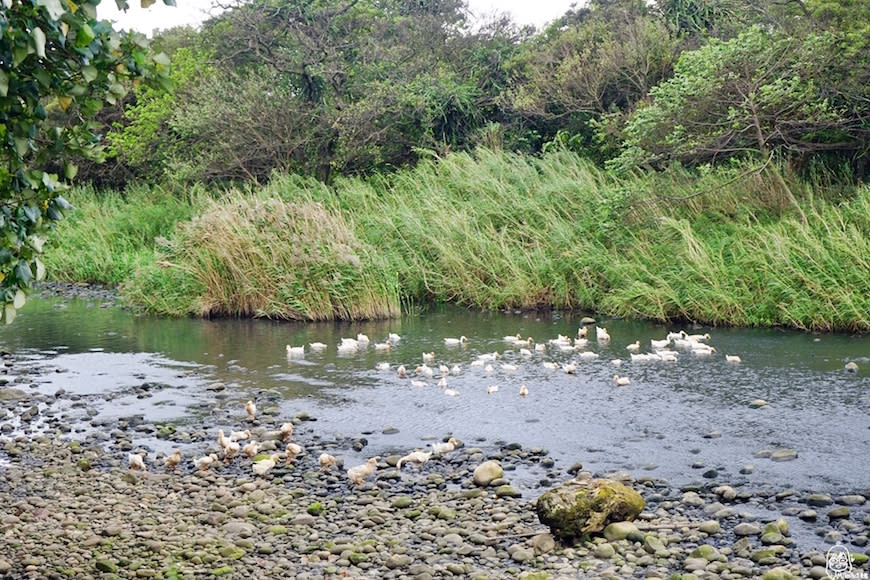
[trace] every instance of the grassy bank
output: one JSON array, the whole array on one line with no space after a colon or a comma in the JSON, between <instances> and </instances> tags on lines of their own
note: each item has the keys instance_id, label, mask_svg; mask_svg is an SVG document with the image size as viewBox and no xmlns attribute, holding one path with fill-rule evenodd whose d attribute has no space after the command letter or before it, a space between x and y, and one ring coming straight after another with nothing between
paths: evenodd
<instances>
[{"instance_id":1,"label":"grassy bank","mask_svg":"<svg viewBox=\"0 0 870 580\"><path fill-rule=\"evenodd\" d=\"M104 281L126 280L125 295L147 311L177 315L254 315L306 320L367 318L396 315L400 308L445 300L477 308L581 308L609 314L665 320L679 318L720 325L783 326L816 330L870 330L870 189L864 187L846 195L783 178L770 165L755 173L744 167L697 176L675 172L618 179L565 151L537 158L481 150L475 155L457 154L385 177L340 180L331 188L295 177L279 177L257 192L232 192L217 200L200 200L196 219L182 221L167 241L156 248L145 239L136 255L136 273L116 267L121 276ZM84 260L116 259L115 236L96 235L108 245ZM94 225L85 215L69 228Z\"/></svg>"}]
</instances>

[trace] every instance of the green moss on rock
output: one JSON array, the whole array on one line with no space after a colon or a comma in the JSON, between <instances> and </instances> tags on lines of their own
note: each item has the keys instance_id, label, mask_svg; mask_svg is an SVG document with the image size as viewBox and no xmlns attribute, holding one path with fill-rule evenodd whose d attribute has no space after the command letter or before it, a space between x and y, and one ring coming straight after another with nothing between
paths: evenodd
<instances>
[{"instance_id":1,"label":"green moss on rock","mask_svg":"<svg viewBox=\"0 0 870 580\"><path fill-rule=\"evenodd\" d=\"M553 534L561 538L577 538L587 534L601 532L610 522L629 521L635 519L645 507L645 502L639 493L618 481L606 479L571 480L557 488L545 492L536 502L536 509L540 522L549 526Z\"/></svg>"}]
</instances>

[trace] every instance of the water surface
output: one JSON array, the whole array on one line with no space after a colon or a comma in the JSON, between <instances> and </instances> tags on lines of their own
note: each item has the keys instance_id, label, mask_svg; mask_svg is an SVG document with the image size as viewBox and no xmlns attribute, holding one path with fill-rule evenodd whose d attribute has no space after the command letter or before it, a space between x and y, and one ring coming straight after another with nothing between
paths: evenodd
<instances>
[{"instance_id":1,"label":"water surface","mask_svg":"<svg viewBox=\"0 0 870 580\"><path fill-rule=\"evenodd\" d=\"M870 488L870 339L863 336L810 334L773 330L699 328L689 332L710 333L717 352L704 358L683 352L675 363L632 363L624 346L639 339L647 352L650 339L662 339L671 328L644 322L600 319L612 336L610 345L588 345L599 357L591 361L554 348L524 356L502 338L519 333L542 343L560 334L576 336L580 317L547 313L480 313L451 308L399 320L351 324L331 323L306 324L253 320L162 319L136 316L124 310L85 300L34 299L23 309L13 325L0 329L0 346L39 365L48 365L58 372L40 375L32 387L48 394L62 389L82 396L104 418L142 414L147 422L184 424L205 419L214 405L238 405L250 398L277 397L288 418L304 410L318 419L315 428L326 435L349 436L364 434L370 444L358 457L424 447L432 439L452 434L467 443L484 447L510 442L545 448L563 469L578 461L598 474L624 470L680 484L704 481L701 474L715 467L720 481L840 493ZM403 339L387 353L371 347L344 357L336 351L339 339L365 333L374 341L383 341L391 331ZM398 377L394 368L403 363L410 371L422 362L422 352L435 352L435 374L420 387ZM461 395L448 397L438 387L438 364L459 365L462 372L446 380ZM307 345L314 340L328 344L327 350L289 361L285 345ZM798 459L776 463L757 454L781 448L796 449ZM217 402L205 387L216 380L228 385L229 399ZM491 372L471 363L482 353L499 352ZM544 367L546 360L562 364L578 360L576 375ZM534 490L539 473L522 474L519 486ZM444 337L468 337L464 347L447 347ZM631 385L618 388L611 379L615 373L630 377ZM86 405L66 410L69 417L85 417ZM748 403L759 398L769 401L769 408L751 409ZM844 364L858 360L859 373L845 373ZM740 364L725 363L724 354L741 356ZM738 473L747 463L756 467L751 475ZM378 362L390 363L390 370L376 370ZM519 396L520 386L527 385L528 397ZM144 384L151 396L139 397ZM399 432L383 434L389 426Z\"/></svg>"}]
</instances>

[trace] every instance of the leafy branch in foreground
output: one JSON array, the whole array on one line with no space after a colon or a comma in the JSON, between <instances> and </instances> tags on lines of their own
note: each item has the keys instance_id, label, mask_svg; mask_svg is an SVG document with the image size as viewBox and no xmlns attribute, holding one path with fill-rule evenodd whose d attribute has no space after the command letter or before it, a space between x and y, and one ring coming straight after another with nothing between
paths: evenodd
<instances>
[{"instance_id":1,"label":"leafy branch in foreground","mask_svg":"<svg viewBox=\"0 0 870 580\"><path fill-rule=\"evenodd\" d=\"M46 274L40 258L47 231L72 206L60 195L77 173L77 167L66 159L72 154L99 155L99 140L93 118L105 103L113 104L126 93L129 81L139 82L143 80L167 86L168 58L161 54L151 56L145 36L135 33L119 34L106 22L96 20L96 9L100 0L0 0L0 129L0 302L6 322L10 323L26 300L26 291ZM126 0L118 0L119 9L128 7ZM142 0L143 7L154 0ZM167 4L174 4L174 0L163 0Z\"/></svg>"}]
</instances>

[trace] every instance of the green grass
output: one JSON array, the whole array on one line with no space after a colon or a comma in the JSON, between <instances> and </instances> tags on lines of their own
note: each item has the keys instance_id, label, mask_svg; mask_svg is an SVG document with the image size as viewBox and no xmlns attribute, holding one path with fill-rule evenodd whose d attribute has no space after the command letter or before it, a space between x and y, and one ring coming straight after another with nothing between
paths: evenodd
<instances>
[{"instance_id":1,"label":"green grass","mask_svg":"<svg viewBox=\"0 0 870 580\"><path fill-rule=\"evenodd\" d=\"M194 196L179 197L160 189L134 188L122 194L115 192L97 192L90 188L79 188L70 192L68 199L75 208L60 222L51 236L45 258L49 279L56 281L87 282L117 285L133 277L138 268L154 261L155 239L171 237L177 223L190 219L195 210Z\"/></svg>"},{"instance_id":2,"label":"green grass","mask_svg":"<svg viewBox=\"0 0 870 580\"><path fill-rule=\"evenodd\" d=\"M870 187L835 192L800 181L769 166L759 175L742 166L696 174L678 170L619 179L568 152L554 152L540 158L483 150L421 162L417 167L386 176L339 179L331 188L296 176L280 176L256 191L237 191L200 204L192 221L183 216L170 241L154 250L153 231L136 236L138 220L151 220L143 199L120 234L100 236L104 258L127 254L136 257L114 267L115 281L126 280L126 296L149 312L168 314L259 316L305 320L383 318L439 301L486 309L548 307L585 309L613 315L665 320L682 319L718 325L766 326L777 325L814 330L870 330ZM91 222L91 216L78 218L79 228Z\"/></svg>"}]
</instances>

